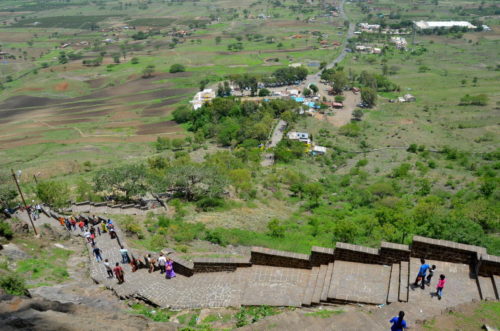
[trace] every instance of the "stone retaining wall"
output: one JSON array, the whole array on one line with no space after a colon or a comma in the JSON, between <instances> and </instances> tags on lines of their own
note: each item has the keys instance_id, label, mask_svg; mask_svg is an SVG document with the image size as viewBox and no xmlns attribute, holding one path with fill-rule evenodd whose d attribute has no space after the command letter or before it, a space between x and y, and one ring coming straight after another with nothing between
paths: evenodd
<instances>
[{"instance_id":1,"label":"stone retaining wall","mask_svg":"<svg viewBox=\"0 0 500 331\"><path fill-rule=\"evenodd\" d=\"M457 243L449 241L433 239L419 236L414 236L411 251L411 255L415 257L459 263L464 263L472 265L475 265L482 255L487 255L486 249L482 247Z\"/></svg>"},{"instance_id":2,"label":"stone retaining wall","mask_svg":"<svg viewBox=\"0 0 500 331\"><path fill-rule=\"evenodd\" d=\"M334 249L332 248L327 248L323 247L313 246L311 250L310 261L310 263L312 267L317 266L319 266L323 264L328 264L335 261Z\"/></svg>"},{"instance_id":3,"label":"stone retaining wall","mask_svg":"<svg viewBox=\"0 0 500 331\"><path fill-rule=\"evenodd\" d=\"M251 263L249 258L195 258L193 261L194 269L194 273L209 272L234 271L238 268L245 267L251 267L252 263Z\"/></svg>"},{"instance_id":4,"label":"stone retaining wall","mask_svg":"<svg viewBox=\"0 0 500 331\"><path fill-rule=\"evenodd\" d=\"M289 252L274 250L269 249L260 247L253 247L251 251L251 258L250 260L252 264L274 266L280 267L299 268L303 268L310 269L311 265L309 259L309 255Z\"/></svg>"},{"instance_id":5,"label":"stone retaining wall","mask_svg":"<svg viewBox=\"0 0 500 331\"><path fill-rule=\"evenodd\" d=\"M149 209L148 207L132 204L110 204L106 202L100 202L96 203L87 201L83 202L73 203L70 208L72 213L78 213L101 214L111 214L140 215L144 215L150 212L157 213L165 211L163 207Z\"/></svg>"},{"instance_id":6,"label":"stone retaining wall","mask_svg":"<svg viewBox=\"0 0 500 331\"><path fill-rule=\"evenodd\" d=\"M500 275L500 257L486 254L482 256L480 261L479 264L478 273L483 276L498 275Z\"/></svg>"}]
</instances>

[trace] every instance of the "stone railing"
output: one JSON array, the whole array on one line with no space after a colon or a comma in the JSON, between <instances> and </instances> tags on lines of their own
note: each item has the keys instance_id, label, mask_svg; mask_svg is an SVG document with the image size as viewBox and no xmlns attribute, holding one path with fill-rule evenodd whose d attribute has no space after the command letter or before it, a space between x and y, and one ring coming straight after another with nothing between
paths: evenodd
<instances>
[{"instance_id":1,"label":"stone railing","mask_svg":"<svg viewBox=\"0 0 500 331\"><path fill-rule=\"evenodd\" d=\"M115 214L138 215L144 215L149 212L157 213L165 211L164 207L151 208L135 204L113 204L105 202L94 202L86 201L84 202L72 203L70 208L69 208L72 213L78 213L101 214Z\"/></svg>"},{"instance_id":2,"label":"stone railing","mask_svg":"<svg viewBox=\"0 0 500 331\"><path fill-rule=\"evenodd\" d=\"M274 250L260 247L253 247L251 251L251 256L250 260L252 264L256 264L274 266L282 267L299 268L310 268L310 259L309 255L290 252Z\"/></svg>"},{"instance_id":3,"label":"stone railing","mask_svg":"<svg viewBox=\"0 0 500 331\"><path fill-rule=\"evenodd\" d=\"M250 258L197 258L193 259L194 273L207 272L233 271L234 271L238 268L247 267L251 267L252 263L250 262Z\"/></svg>"}]
</instances>

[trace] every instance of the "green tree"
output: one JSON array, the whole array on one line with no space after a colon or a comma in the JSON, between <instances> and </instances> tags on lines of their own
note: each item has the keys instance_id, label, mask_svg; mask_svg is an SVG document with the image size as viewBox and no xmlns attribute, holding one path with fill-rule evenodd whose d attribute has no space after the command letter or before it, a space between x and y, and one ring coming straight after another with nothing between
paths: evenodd
<instances>
[{"instance_id":1,"label":"green tree","mask_svg":"<svg viewBox=\"0 0 500 331\"><path fill-rule=\"evenodd\" d=\"M309 88L314 94L318 93L319 89L315 84L310 84Z\"/></svg>"},{"instance_id":2,"label":"green tree","mask_svg":"<svg viewBox=\"0 0 500 331\"><path fill-rule=\"evenodd\" d=\"M220 44L222 39L221 36L216 36L215 41L216 45L219 45Z\"/></svg>"},{"instance_id":3,"label":"green tree","mask_svg":"<svg viewBox=\"0 0 500 331\"><path fill-rule=\"evenodd\" d=\"M134 65L139 63L139 59L137 57L133 57L131 60L131 64L135 64Z\"/></svg>"},{"instance_id":4,"label":"green tree","mask_svg":"<svg viewBox=\"0 0 500 331\"><path fill-rule=\"evenodd\" d=\"M183 123L187 122L191 119L191 115L192 111L188 106L184 105L177 107L172 113L174 120L178 123Z\"/></svg>"},{"instance_id":5,"label":"green tree","mask_svg":"<svg viewBox=\"0 0 500 331\"><path fill-rule=\"evenodd\" d=\"M113 53L112 56L113 60L115 64L119 64L120 62L120 54L118 53Z\"/></svg>"},{"instance_id":6,"label":"green tree","mask_svg":"<svg viewBox=\"0 0 500 331\"><path fill-rule=\"evenodd\" d=\"M15 200L18 194L15 185L12 175L5 171L0 171L0 206L2 210L5 208L12 207Z\"/></svg>"},{"instance_id":7,"label":"green tree","mask_svg":"<svg viewBox=\"0 0 500 331\"><path fill-rule=\"evenodd\" d=\"M42 181L37 184L36 189L36 194L39 199L43 202L53 207L60 208L66 205L68 201L70 192L68 187L65 182L57 181L52 181Z\"/></svg>"},{"instance_id":8,"label":"green tree","mask_svg":"<svg viewBox=\"0 0 500 331\"><path fill-rule=\"evenodd\" d=\"M220 173L217 169L199 164L186 164L169 168L167 171L164 181L158 184L163 187L162 191L168 189L172 190L182 197L189 201L195 201L204 198L220 198L224 194L227 183L227 178Z\"/></svg>"},{"instance_id":9,"label":"green tree","mask_svg":"<svg viewBox=\"0 0 500 331\"><path fill-rule=\"evenodd\" d=\"M172 64L169 70L170 73L174 73L185 72L186 70L185 66L181 64Z\"/></svg>"},{"instance_id":10,"label":"green tree","mask_svg":"<svg viewBox=\"0 0 500 331\"><path fill-rule=\"evenodd\" d=\"M376 89L375 91L373 88L365 87L361 89L361 98L363 102L364 103L368 105L368 107L372 107L376 105L377 97Z\"/></svg>"},{"instance_id":11,"label":"green tree","mask_svg":"<svg viewBox=\"0 0 500 331\"><path fill-rule=\"evenodd\" d=\"M346 75L343 71L337 71L332 75L331 79L333 92L336 94L338 94L342 93L345 87L348 83L348 79Z\"/></svg>"},{"instance_id":12,"label":"green tree","mask_svg":"<svg viewBox=\"0 0 500 331\"><path fill-rule=\"evenodd\" d=\"M142 164L128 164L121 166L101 169L95 174L94 179L95 190L98 192L112 193L119 199L123 199L126 201L130 201L135 196L141 195L147 192L150 188L149 179L146 167Z\"/></svg>"},{"instance_id":13,"label":"green tree","mask_svg":"<svg viewBox=\"0 0 500 331\"><path fill-rule=\"evenodd\" d=\"M153 74L155 70L155 66L153 65L149 65L143 69L142 76L144 78L148 78L152 77Z\"/></svg>"},{"instance_id":14,"label":"green tree","mask_svg":"<svg viewBox=\"0 0 500 331\"><path fill-rule=\"evenodd\" d=\"M265 97L270 95L271 94L270 90L267 89L267 88L263 88L259 90L258 96L261 97Z\"/></svg>"},{"instance_id":15,"label":"green tree","mask_svg":"<svg viewBox=\"0 0 500 331\"><path fill-rule=\"evenodd\" d=\"M285 235L285 228L280 222L278 219L273 219L268 222L267 226L269 233L269 235L275 238L283 238Z\"/></svg>"},{"instance_id":16,"label":"green tree","mask_svg":"<svg viewBox=\"0 0 500 331\"><path fill-rule=\"evenodd\" d=\"M308 88L304 88L302 93L304 93L302 94L306 97L310 97L312 95L312 91Z\"/></svg>"}]
</instances>

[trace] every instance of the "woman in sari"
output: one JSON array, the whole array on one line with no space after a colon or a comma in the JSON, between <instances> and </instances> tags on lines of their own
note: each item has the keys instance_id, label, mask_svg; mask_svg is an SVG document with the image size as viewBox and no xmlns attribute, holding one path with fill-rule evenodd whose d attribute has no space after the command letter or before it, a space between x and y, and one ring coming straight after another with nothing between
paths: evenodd
<instances>
[{"instance_id":1,"label":"woman in sari","mask_svg":"<svg viewBox=\"0 0 500 331\"><path fill-rule=\"evenodd\" d=\"M170 279L174 277L176 277L176 275L173 269L173 265L174 263L171 258L168 258L166 263L165 265L166 275L166 279Z\"/></svg>"}]
</instances>

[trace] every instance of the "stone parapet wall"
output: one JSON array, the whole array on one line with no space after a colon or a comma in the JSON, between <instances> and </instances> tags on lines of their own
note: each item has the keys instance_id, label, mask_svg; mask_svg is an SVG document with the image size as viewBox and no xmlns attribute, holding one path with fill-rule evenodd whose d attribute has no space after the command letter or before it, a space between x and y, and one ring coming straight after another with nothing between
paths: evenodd
<instances>
[{"instance_id":1,"label":"stone parapet wall","mask_svg":"<svg viewBox=\"0 0 500 331\"><path fill-rule=\"evenodd\" d=\"M411 251L408 245L397 244L393 243L386 242L382 242L380 248L379 253L383 261L388 264L398 263L402 261L409 261Z\"/></svg>"},{"instance_id":2,"label":"stone parapet wall","mask_svg":"<svg viewBox=\"0 0 500 331\"><path fill-rule=\"evenodd\" d=\"M73 203L70 208L72 213L78 213L101 214L113 214L136 215L145 215L149 212L158 213L166 211L162 207L150 209L147 207L134 204L111 204L104 202L100 202L96 203L87 201L83 202Z\"/></svg>"},{"instance_id":3,"label":"stone parapet wall","mask_svg":"<svg viewBox=\"0 0 500 331\"><path fill-rule=\"evenodd\" d=\"M374 264L384 264L384 262L380 255L377 249L368 247L350 244L346 243L338 242L335 248L335 260L341 260L355 262Z\"/></svg>"},{"instance_id":4,"label":"stone parapet wall","mask_svg":"<svg viewBox=\"0 0 500 331\"><path fill-rule=\"evenodd\" d=\"M194 273L209 272L234 271L238 268L247 267L251 267L252 263L250 262L250 258L195 258L193 261L194 269Z\"/></svg>"},{"instance_id":5,"label":"stone parapet wall","mask_svg":"<svg viewBox=\"0 0 500 331\"><path fill-rule=\"evenodd\" d=\"M307 269L311 268L309 257L309 255L275 250L259 247L253 247L251 251L251 258L250 260L252 264L274 266L280 267L299 268L303 268Z\"/></svg>"},{"instance_id":6,"label":"stone parapet wall","mask_svg":"<svg viewBox=\"0 0 500 331\"><path fill-rule=\"evenodd\" d=\"M310 263L312 267L317 266L334 262L335 258L334 252L336 251L332 248L327 248L323 247L313 246L311 250L310 261Z\"/></svg>"},{"instance_id":7,"label":"stone parapet wall","mask_svg":"<svg viewBox=\"0 0 500 331\"><path fill-rule=\"evenodd\" d=\"M478 273L483 276L498 275L500 275L500 256L496 256L485 254L486 255L482 255L481 259L479 262Z\"/></svg>"},{"instance_id":8,"label":"stone parapet wall","mask_svg":"<svg viewBox=\"0 0 500 331\"><path fill-rule=\"evenodd\" d=\"M482 255L487 255L486 249L482 247L457 243L449 241L433 239L419 236L414 236L410 254L414 257L417 257L436 260L474 265L480 260Z\"/></svg>"}]
</instances>

